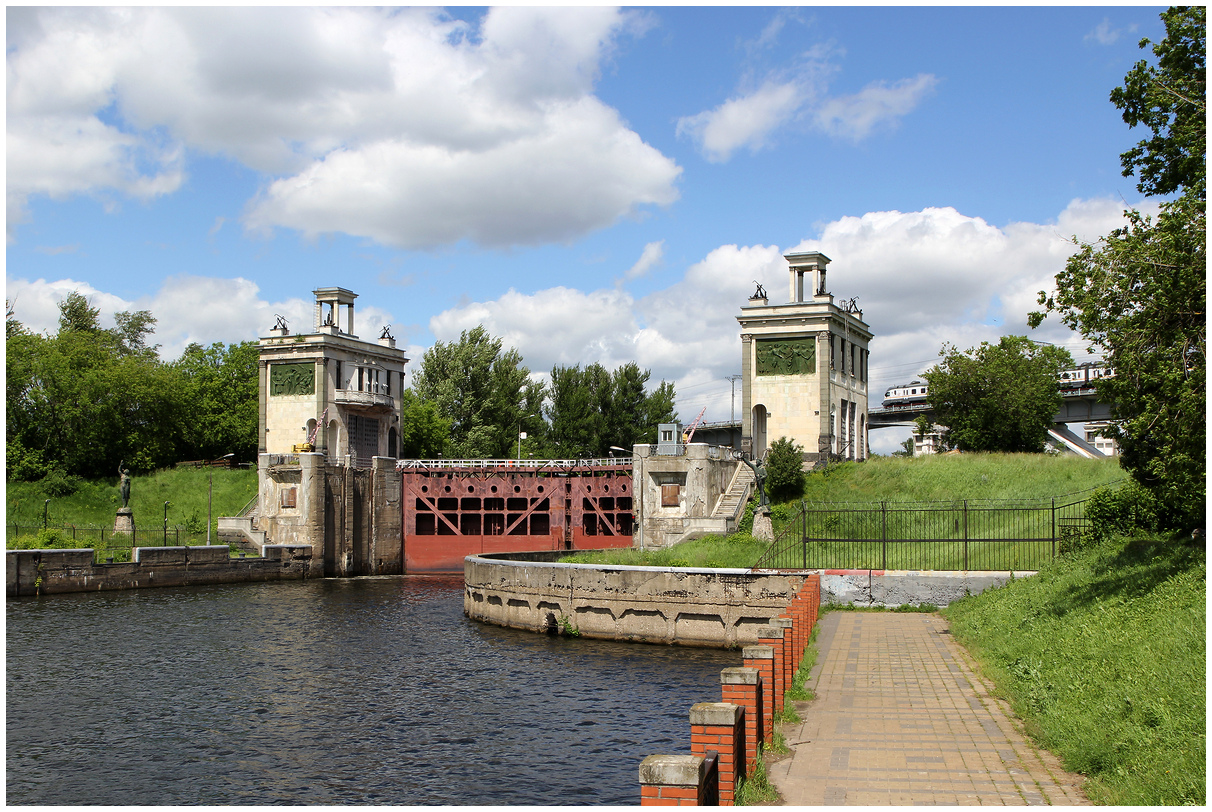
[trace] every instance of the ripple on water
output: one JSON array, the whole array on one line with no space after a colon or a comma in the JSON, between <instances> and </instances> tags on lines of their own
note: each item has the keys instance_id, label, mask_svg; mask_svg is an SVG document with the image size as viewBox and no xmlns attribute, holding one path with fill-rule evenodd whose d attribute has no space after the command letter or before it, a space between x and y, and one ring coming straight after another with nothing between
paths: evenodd
<instances>
[{"instance_id":1,"label":"ripple on water","mask_svg":"<svg viewBox=\"0 0 1212 812\"><path fill-rule=\"evenodd\" d=\"M694 702L719 700L718 670L738 662L737 653L554 638L478 624L463 617L460 579L405 577L236 585L57 596L52 599L7 600L6 801L13 804L492 804L496 805L633 804L638 800L637 766L644 756L660 752L689 752L688 709Z\"/></svg>"}]
</instances>

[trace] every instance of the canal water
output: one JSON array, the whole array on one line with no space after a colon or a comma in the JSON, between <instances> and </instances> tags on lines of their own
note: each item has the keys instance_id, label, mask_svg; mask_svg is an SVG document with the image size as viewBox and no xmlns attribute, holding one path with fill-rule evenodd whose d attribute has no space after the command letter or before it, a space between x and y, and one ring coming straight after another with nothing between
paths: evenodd
<instances>
[{"instance_id":1,"label":"canal water","mask_svg":"<svg viewBox=\"0 0 1212 812\"><path fill-rule=\"evenodd\" d=\"M367 804L617 805L638 803L638 763L648 754L689 752L688 708L697 701L719 701L719 669L740 664L739 652L557 638L483 625L464 618L460 578L385 577L125 591L6 601L6 801L10 804L70 805Z\"/></svg>"}]
</instances>

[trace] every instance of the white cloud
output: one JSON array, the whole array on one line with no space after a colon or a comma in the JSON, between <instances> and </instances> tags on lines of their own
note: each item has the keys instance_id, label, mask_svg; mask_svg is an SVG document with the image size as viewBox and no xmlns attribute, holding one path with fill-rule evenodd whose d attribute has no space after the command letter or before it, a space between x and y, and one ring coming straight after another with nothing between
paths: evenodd
<instances>
[{"instance_id":1,"label":"white cloud","mask_svg":"<svg viewBox=\"0 0 1212 812\"><path fill-rule=\"evenodd\" d=\"M493 247L568 240L633 214L642 206L671 204L680 168L628 128L615 112L592 95L594 82L620 37L642 33L645 16L608 8L534 9L492 8L475 27L432 9L296 8L49 8L9 13L7 72L9 234L26 216L29 195L119 194L147 198L172 192L182 184L191 152L225 155L271 178L246 214L248 227L297 229L309 234L342 231L401 247L430 247L471 239Z\"/></svg>"},{"instance_id":2,"label":"white cloud","mask_svg":"<svg viewBox=\"0 0 1212 812\"><path fill-rule=\"evenodd\" d=\"M664 240L646 244L639 259L626 273L624 279L631 280L644 276L662 261L664 253Z\"/></svg>"},{"instance_id":3,"label":"white cloud","mask_svg":"<svg viewBox=\"0 0 1212 812\"><path fill-rule=\"evenodd\" d=\"M698 142L705 157L712 162L726 162L735 150L746 146L755 151L764 146L771 133L791 119L805 101L805 90L795 82L776 83L768 81L752 93L732 98L712 110L679 119L676 134L687 136Z\"/></svg>"},{"instance_id":4,"label":"white cloud","mask_svg":"<svg viewBox=\"0 0 1212 812\"><path fill-rule=\"evenodd\" d=\"M541 378L554 366L599 362L611 369L630 360L652 371L653 384L664 378L677 384L679 413L689 420L707 405L707 421L729 417L731 388L726 376L739 372L740 350L737 316L757 281L765 286L773 303L783 303L788 277L783 253L818 249L833 259L826 284L837 300L855 297L875 336L871 346L871 402L877 403L888 386L912 379L934 364L944 341L964 349L1011 333L1063 344L1081 360L1086 344L1052 317L1034 332L1026 327L1026 313L1037 308L1036 292L1053 288L1055 275L1076 249L1071 236L1090 241L1122 224L1122 203L1111 199L1073 200L1051 223L1012 223L1000 228L947 207L911 212L873 212L826 223L814 237L789 247L723 245L689 267L675 284L638 298L620 288L584 291L562 286L530 292L513 290L494 300L463 304L432 316L428 328L438 340L456 340L460 332L480 324L520 352L529 368ZM148 308L160 319L154 341L164 344L163 357L175 357L188 342L241 341L266 333L278 313L288 318L294 331L311 330L312 303L297 298L268 303L249 280L180 276L168 278L155 294L131 303L76 280L7 280L6 297L15 301L18 319L37 330L55 330L58 313L54 303L76 289L89 296L111 326L113 311ZM382 324L393 324L391 314L375 307L358 307L356 331L373 340ZM872 447L886 454L905 437L874 433ZM408 345L415 363L425 348ZM394 326L397 339L406 346L406 331Z\"/></svg>"},{"instance_id":5,"label":"white cloud","mask_svg":"<svg viewBox=\"0 0 1212 812\"><path fill-rule=\"evenodd\" d=\"M6 279L6 296L14 308L16 318L31 331L52 334L58 330L58 304L74 291L80 291L99 312L102 327L114 327L114 313L148 309L157 320L151 343L161 345L160 357L173 361L192 342L208 345L215 342L234 343L266 336L280 314L286 318L292 332L311 332L315 305L309 300L294 298L272 303L261 298L259 286L254 282L241 278L228 279L187 275L166 277L158 292L132 301L104 292L85 282L67 279L53 281L17 279ZM375 339L384 324L392 324L391 313L372 306L356 308L355 330L362 338Z\"/></svg>"},{"instance_id":6,"label":"white cloud","mask_svg":"<svg viewBox=\"0 0 1212 812\"><path fill-rule=\"evenodd\" d=\"M815 238L781 250L776 246L721 246L693 266L672 286L636 299L621 290L578 291L562 287L526 293L513 290L497 300L461 305L437 315L429 322L432 333L441 340L457 339L459 332L481 324L521 352L531 370L544 373L554 365L598 362L610 368L631 360L653 371L653 383L663 378L677 383L680 413L688 420L706 405L708 421L728 418L732 390L725 377L740 370L739 328L735 318L758 281L767 288L772 302L783 302L787 283L784 253L818 249L833 258L827 283L836 300L856 296L875 337L871 347L871 399L876 404L888 386L917 376L935 363L944 341L965 348L1009 334L1028 334L1035 339L1065 344L1080 360L1086 344L1053 318L1036 331L1028 331L1025 314L1037 308L1036 292L1053 287L1053 279L1075 247L1070 236L1093 240L1122 223L1122 205L1113 199L1073 200L1053 223L1013 223L1000 228L950 208L934 208L916 212L875 212L826 223Z\"/></svg>"},{"instance_id":7,"label":"white cloud","mask_svg":"<svg viewBox=\"0 0 1212 812\"><path fill-rule=\"evenodd\" d=\"M1083 41L1094 41L1101 45L1111 45L1118 41L1124 33L1134 33L1137 29L1137 25L1133 24L1124 29L1118 29L1113 27L1109 18L1104 17L1102 21L1090 32L1083 37Z\"/></svg>"},{"instance_id":8,"label":"white cloud","mask_svg":"<svg viewBox=\"0 0 1212 812\"><path fill-rule=\"evenodd\" d=\"M928 73L890 83L886 81L872 82L856 94L832 97L828 95L829 81L840 69L838 62L845 52L833 43L821 43L796 54L788 65L767 71L760 83L752 81L752 68L745 69L741 83L746 89L714 108L680 118L677 124L677 135L692 139L708 162L727 162L736 150L746 148L756 152L769 144L779 131L798 122L807 121L816 129L833 137L862 140L882 126L892 126L915 109L937 83L937 78ZM753 56L771 47L788 21L799 20L799 14L779 12L756 39L742 45Z\"/></svg>"},{"instance_id":9,"label":"white cloud","mask_svg":"<svg viewBox=\"0 0 1212 812\"><path fill-rule=\"evenodd\" d=\"M921 101L937 84L937 79L931 74L920 74L912 79L903 79L890 85L885 81L872 82L855 95L831 98L814 111L813 118L817 127L832 136L849 138L856 141L864 139L879 125L894 125L904 116L916 108Z\"/></svg>"}]
</instances>

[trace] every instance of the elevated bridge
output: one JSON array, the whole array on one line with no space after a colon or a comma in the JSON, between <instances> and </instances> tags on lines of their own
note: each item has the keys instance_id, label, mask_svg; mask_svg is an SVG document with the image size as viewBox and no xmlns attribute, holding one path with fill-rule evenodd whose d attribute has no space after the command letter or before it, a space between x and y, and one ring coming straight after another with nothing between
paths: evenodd
<instances>
[{"instance_id":1,"label":"elevated bridge","mask_svg":"<svg viewBox=\"0 0 1212 812\"><path fill-rule=\"evenodd\" d=\"M1052 421L1058 424L1112 420L1110 405L1099 399L1093 386L1062 390L1062 404ZM893 426L910 426L919 415L925 415L933 421L935 415L925 398L896 404L885 408L870 409L868 413L868 424L871 429Z\"/></svg>"}]
</instances>

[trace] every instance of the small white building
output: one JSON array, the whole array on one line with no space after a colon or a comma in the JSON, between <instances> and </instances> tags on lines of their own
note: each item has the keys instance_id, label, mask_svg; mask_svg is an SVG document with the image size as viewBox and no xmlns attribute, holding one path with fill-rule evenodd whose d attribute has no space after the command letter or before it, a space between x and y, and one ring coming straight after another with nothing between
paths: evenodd
<instances>
[{"instance_id":1,"label":"small white building","mask_svg":"<svg viewBox=\"0 0 1212 812\"><path fill-rule=\"evenodd\" d=\"M399 397L404 385L405 367L409 360L386 329L375 342L361 340L354 332L354 301L358 295L338 286L314 289L315 313L312 333L292 333L281 319L267 337L259 339L259 453L286 454L302 451L322 452L328 461L345 463L357 467L370 467L373 456L397 457L401 415Z\"/></svg>"},{"instance_id":2,"label":"small white building","mask_svg":"<svg viewBox=\"0 0 1212 812\"><path fill-rule=\"evenodd\" d=\"M1084 424L1084 431L1087 442L1094 446L1096 450L1105 456L1118 456L1118 447L1116 441L1111 437L1103 436L1101 432L1112 424L1107 421L1099 421Z\"/></svg>"}]
</instances>

